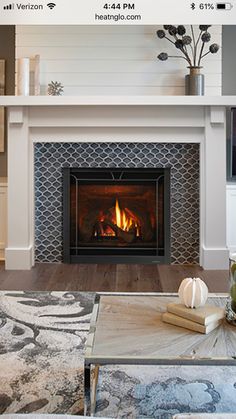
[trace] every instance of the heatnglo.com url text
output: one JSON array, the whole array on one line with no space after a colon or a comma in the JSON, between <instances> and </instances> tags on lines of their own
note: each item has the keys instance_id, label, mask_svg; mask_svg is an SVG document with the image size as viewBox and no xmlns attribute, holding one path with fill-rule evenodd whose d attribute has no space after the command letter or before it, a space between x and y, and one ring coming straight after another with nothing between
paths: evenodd
<instances>
[{"instance_id":1,"label":"heatnglo.com url text","mask_svg":"<svg viewBox=\"0 0 236 419\"><path fill-rule=\"evenodd\" d=\"M129 14L130 15L118 14L99 14L95 13L95 20L98 21L111 21L111 20L115 22L127 20L130 21L139 21L142 19L141 15Z\"/></svg>"}]
</instances>

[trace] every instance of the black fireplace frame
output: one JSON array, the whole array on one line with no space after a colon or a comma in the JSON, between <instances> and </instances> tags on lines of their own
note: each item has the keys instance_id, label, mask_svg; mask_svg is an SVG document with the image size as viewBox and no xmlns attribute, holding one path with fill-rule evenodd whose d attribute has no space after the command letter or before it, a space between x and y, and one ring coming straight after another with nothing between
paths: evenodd
<instances>
[{"instance_id":1,"label":"black fireplace frame","mask_svg":"<svg viewBox=\"0 0 236 419\"><path fill-rule=\"evenodd\" d=\"M67 167L62 169L63 187L63 263L104 263L117 264L121 263L136 264L170 264L170 236L171 228L170 205L170 167L164 168L77 168ZM70 215L70 178L71 172L80 174L82 181L109 181L107 180L117 182L126 180L130 182L130 179L123 179L122 177L124 173L134 174L137 176L142 170L142 176L146 173L146 178L141 180L146 180L155 182L157 187L158 178L162 174L164 177L164 255L125 255L99 255L70 255L70 225L69 221ZM105 172L110 173L112 177L108 178L102 178ZM101 174L101 177L97 176ZM94 178L92 177L94 173Z\"/></svg>"}]
</instances>

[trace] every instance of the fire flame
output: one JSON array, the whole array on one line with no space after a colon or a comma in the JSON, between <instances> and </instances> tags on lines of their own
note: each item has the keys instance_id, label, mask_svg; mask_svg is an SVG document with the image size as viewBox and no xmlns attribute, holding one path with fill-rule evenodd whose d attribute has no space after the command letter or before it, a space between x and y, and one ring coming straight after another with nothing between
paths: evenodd
<instances>
[{"instance_id":1,"label":"fire flame","mask_svg":"<svg viewBox=\"0 0 236 419\"><path fill-rule=\"evenodd\" d=\"M116 199L115 210L115 219L113 220L114 224L115 224L124 231L129 231L131 227L135 224L133 219L131 217L127 216L125 210L121 210L119 204L118 199Z\"/></svg>"},{"instance_id":2,"label":"fire flame","mask_svg":"<svg viewBox=\"0 0 236 419\"><path fill-rule=\"evenodd\" d=\"M111 218L112 223L118 227L122 230L126 232L128 232L132 229L136 229L136 237L140 237L140 229L137 217L135 215L132 211L127 208L121 209L119 203L118 199L116 199L116 201L114 209L114 214ZM116 235L115 231L110 226L106 225L104 228L103 223L104 221L105 223L105 217L103 213L101 213L99 219L101 224L100 227L100 235L102 236L106 236L111 237ZM98 234L97 231L96 233L95 231L95 238Z\"/></svg>"}]
</instances>

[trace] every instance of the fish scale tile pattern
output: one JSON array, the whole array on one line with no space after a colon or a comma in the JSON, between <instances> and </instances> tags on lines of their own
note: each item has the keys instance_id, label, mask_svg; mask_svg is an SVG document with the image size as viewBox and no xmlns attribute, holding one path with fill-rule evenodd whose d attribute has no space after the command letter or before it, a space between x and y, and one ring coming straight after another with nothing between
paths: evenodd
<instances>
[{"instance_id":1,"label":"fish scale tile pattern","mask_svg":"<svg viewBox=\"0 0 236 419\"><path fill-rule=\"evenodd\" d=\"M35 143L35 252L37 262L62 262L62 171L63 167L94 168L144 168L171 167L171 173L171 264L199 264L199 198L200 194L199 179L199 144L171 143L59 143Z\"/></svg>"}]
</instances>

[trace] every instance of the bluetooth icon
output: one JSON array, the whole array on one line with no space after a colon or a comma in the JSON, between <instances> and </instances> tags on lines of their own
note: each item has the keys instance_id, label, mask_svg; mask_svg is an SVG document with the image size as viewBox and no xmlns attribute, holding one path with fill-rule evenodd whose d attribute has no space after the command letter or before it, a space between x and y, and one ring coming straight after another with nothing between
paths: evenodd
<instances>
[{"instance_id":1,"label":"bluetooth icon","mask_svg":"<svg viewBox=\"0 0 236 419\"><path fill-rule=\"evenodd\" d=\"M191 9L194 10L195 10L195 6L196 8L195 3L192 3L191 5Z\"/></svg>"}]
</instances>

